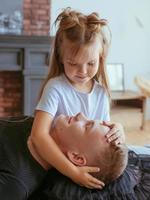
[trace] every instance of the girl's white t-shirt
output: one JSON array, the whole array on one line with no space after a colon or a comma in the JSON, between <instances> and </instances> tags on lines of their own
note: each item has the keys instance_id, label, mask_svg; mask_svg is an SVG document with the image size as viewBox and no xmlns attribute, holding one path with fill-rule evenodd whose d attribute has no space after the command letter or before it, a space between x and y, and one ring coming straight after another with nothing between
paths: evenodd
<instances>
[{"instance_id":1,"label":"girl's white t-shirt","mask_svg":"<svg viewBox=\"0 0 150 200\"><path fill-rule=\"evenodd\" d=\"M110 109L108 96L106 95L105 90L101 87L99 83L95 81L91 92L89 93L85 93L78 91L73 87L64 74L61 74L63 75L51 79L48 81L44 89L43 93L37 106L36 109L37 110L45 111L51 115L55 118L59 115L62 114L70 116L75 115L80 112L84 113L85 116L90 119L95 120L105 120L109 121L110 119L109 111Z\"/></svg>"}]
</instances>

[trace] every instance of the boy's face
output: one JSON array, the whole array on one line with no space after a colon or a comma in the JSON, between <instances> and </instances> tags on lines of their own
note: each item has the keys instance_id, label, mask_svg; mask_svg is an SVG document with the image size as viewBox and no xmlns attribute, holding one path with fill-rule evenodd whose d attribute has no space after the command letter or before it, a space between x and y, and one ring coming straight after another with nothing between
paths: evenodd
<instances>
[{"instance_id":1,"label":"boy's face","mask_svg":"<svg viewBox=\"0 0 150 200\"><path fill-rule=\"evenodd\" d=\"M95 152L99 151L99 148L103 148L104 146L109 145L106 140L105 135L109 130L109 128L103 125L98 121L94 120L89 120L81 113L80 113L75 116L70 117L68 116L62 115L58 116L56 120L55 121L55 128L53 134L57 137L55 137L57 141L55 142L59 144L59 143L66 148L70 150L75 150L81 152L79 153L84 153L93 155L92 151L93 152Z\"/></svg>"},{"instance_id":2,"label":"boy's face","mask_svg":"<svg viewBox=\"0 0 150 200\"><path fill-rule=\"evenodd\" d=\"M100 52L102 48L101 47L100 39L96 39L91 43L84 45L82 45L76 54L73 54L73 52L72 48L75 46L65 39L64 39L63 58L64 70L66 75L70 81L74 86L79 85L84 85L88 83L96 74L98 70L99 66L99 60Z\"/></svg>"}]
</instances>

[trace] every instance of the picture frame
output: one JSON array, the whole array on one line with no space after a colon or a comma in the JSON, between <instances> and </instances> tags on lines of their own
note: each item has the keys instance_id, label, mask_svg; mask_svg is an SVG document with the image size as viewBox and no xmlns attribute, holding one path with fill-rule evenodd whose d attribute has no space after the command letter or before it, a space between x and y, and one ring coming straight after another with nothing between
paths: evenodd
<instances>
[{"instance_id":1,"label":"picture frame","mask_svg":"<svg viewBox=\"0 0 150 200\"><path fill-rule=\"evenodd\" d=\"M111 92L112 91L120 91L124 92L125 88L124 81L124 67L123 63L108 63L107 66L107 71L108 79Z\"/></svg>"}]
</instances>

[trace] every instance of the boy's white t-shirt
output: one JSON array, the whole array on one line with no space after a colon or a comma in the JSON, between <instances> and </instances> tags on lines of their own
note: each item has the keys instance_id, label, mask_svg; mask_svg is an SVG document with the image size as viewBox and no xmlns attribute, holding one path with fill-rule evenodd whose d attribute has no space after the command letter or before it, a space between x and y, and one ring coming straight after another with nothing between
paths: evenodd
<instances>
[{"instance_id":1,"label":"boy's white t-shirt","mask_svg":"<svg viewBox=\"0 0 150 200\"><path fill-rule=\"evenodd\" d=\"M38 104L36 108L36 110L41 110L47 112L55 118L59 115L62 114L70 116L75 115L80 112L84 113L85 116L90 119L97 120L95 119L102 120L110 120L109 109L109 100L104 90L99 84L99 83L95 81L94 84L92 91L89 93L85 93L78 91L73 87L64 74L60 75L60 76L50 79L47 83L45 87L42 95Z\"/></svg>"}]
</instances>

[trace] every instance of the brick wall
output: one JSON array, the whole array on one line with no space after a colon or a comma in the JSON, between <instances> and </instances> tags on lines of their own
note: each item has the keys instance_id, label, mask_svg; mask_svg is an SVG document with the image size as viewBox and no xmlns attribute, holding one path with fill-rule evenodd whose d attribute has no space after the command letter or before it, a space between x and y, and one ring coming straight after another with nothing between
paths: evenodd
<instances>
[{"instance_id":1,"label":"brick wall","mask_svg":"<svg viewBox=\"0 0 150 200\"><path fill-rule=\"evenodd\" d=\"M51 0L24 0L23 7L23 13L24 17L23 22L23 33L26 35L31 35L44 36L49 35L50 23L50 12Z\"/></svg>"},{"instance_id":2,"label":"brick wall","mask_svg":"<svg viewBox=\"0 0 150 200\"><path fill-rule=\"evenodd\" d=\"M0 71L0 117L14 116L18 116L23 114L23 104L24 106L23 97L24 90L23 85L23 76L21 71ZM51 0L23 0L23 34L30 36L47 36L49 35L50 23L50 12Z\"/></svg>"},{"instance_id":3,"label":"brick wall","mask_svg":"<svg viewBox=\"0 0 150 200\"><path fill-rule=\"evenodd\" d=\"M23 90L22 86L23 86L22 82L23 80L22 73L19 71L1 71L0 74L0 117L14 116L18 116L22 114L23 98Z\"/></svg>"}]
</instances>

